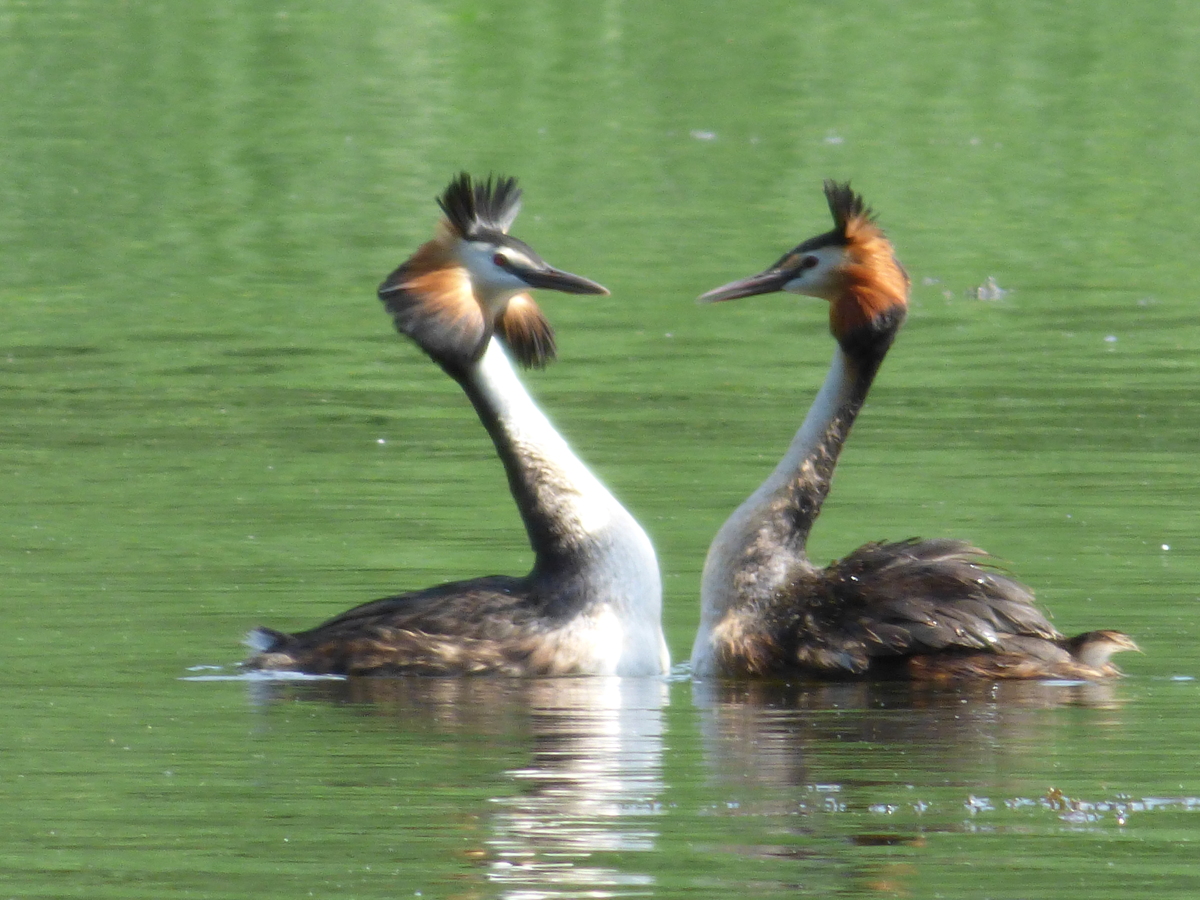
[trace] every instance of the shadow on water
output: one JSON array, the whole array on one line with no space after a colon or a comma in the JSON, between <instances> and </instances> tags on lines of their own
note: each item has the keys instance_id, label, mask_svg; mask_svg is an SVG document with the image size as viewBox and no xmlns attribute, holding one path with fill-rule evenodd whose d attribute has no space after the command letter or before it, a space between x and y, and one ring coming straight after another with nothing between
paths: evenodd
<instances>
[{"instance_id":1,"label":"shadow on water","mask_svg":"<svg viewBox=\"0 0 1200 900\"><path fill-rule=\"evenodd\" d=\"M508 896L580 896L580 891L607 897L639 892L654 881L650 873L596 863L593 855L653 852L658 832L653 820L661 811L659 798L663 790L663 712L669 701L669 684L657 679L581 678L520 680L481 678L413 678L365 678L303 682L251 682L252 700L259 705L293 702L324 702L344 706L361 715L391 719L407 729L428 729L458 737L523 738L529 748L529 763L503 772L514 792L492 797L486 818L488 835L469 857L486 871L485 880Z\"/></svg>"}]
</instances>

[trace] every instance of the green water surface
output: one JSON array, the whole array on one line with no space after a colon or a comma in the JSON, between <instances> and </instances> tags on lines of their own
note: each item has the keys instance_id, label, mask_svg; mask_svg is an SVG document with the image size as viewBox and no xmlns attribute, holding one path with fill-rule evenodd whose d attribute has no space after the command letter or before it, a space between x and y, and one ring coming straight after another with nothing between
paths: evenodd
<instances>
[{"instance_id":1,"label":"green water surface","mask_svg":"<svg viewBox=\"0 0 1200 900\"><path fill-rule=\"evenodd\" d=\"M1196 897L1200 892L1200 665L1197 277L1192 257L1200 239L1200 8L1185 3L785 2L576 3L0 0L0 568L4 586L0 640L0 898L463 898L817 896L1004 898ZM810 549L824 561L871 539L959 536L993 552L1033 587L1065 633L1107 626L1132 633L1146 652L1118 659L1130 676L1113 686L1009 685L938 691L880 686L694 685L688 680L411 680L269 684L199 679L230 676L252 625L299 629L373 597L477 574L525 572L531 556L491 445L457 387L392 329L373 294L378 281L432 232L435 196L459 169L519 175L527 201L513 232L557 265L606 283L611 297L539 297L559 334L560 362L526 380L568 439L646 526L661 553L671 654L685 662L697 620L699 573L711 535L777 461L822 379L832 350L821 302L778 296L698 309L695 294L766 266L797 241L828 228L820 180L849 177L879 213L913 279L912 311L850 441Z\"/></svg>"}]
</instances>

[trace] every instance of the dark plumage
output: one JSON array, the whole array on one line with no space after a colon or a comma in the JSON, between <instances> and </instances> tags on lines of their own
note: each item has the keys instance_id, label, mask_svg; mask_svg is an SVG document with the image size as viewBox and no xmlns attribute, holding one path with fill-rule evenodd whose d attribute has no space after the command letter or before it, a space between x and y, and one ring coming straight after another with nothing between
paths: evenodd
<instances>
[{"instance_id":1,"label":"dark plumage","mask_svg":"<svg viewBox=\"0 0 1200 900\"><path fill-rule=\"evenodd\" d=\"M962 678L973 668L980 677L1035 677L1080 677L1088 668L1101 669L1107 656L1097 665L1071 658L1083 647L1079 638L1067 640L1041 614L1029 589L993 566L987 554L963 542L945 539L869 543L823 568L803 565L783 587L742 612L754 624L752 640L744 637L722 660L726 672L758 675L803 672L823 677L898 676L936 677L940 666Z\"/></svg>"},{"instance_id":2,"label":"dark plumage","mask_svg":"<svg viewBox=\"0 0 1200 900\"><path fill-rule=\"evenodd\" d=\"M378 600L347 611L310 630L290 635L262 627L252 632L249 642L258 652L254 664L260 669L297 669L316 674L410 674L433 675L489 673L511 675L554 674L562 664L545 638L553 629L553 599L557 592L540 590L530 577L487 576Z\"/></svg>"}]
</instances>

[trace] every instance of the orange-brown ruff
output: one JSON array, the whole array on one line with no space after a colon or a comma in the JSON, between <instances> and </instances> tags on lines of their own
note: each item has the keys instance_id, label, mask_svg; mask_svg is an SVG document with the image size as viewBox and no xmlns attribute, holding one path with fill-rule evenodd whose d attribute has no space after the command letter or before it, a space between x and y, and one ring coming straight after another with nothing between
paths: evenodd
<instances>
[{"instance_id":1,"label":"orange-brown ruff","mask_svg":"<svg viewBox=\"0 0 1200 900\"><path fill-rule=\"evenodd\" d=\"M784 457L769 478L722 526L708 552L702 584L702 618L691 658L696 675L807 676L826 678L885 677L938 680L1063 677L1093 679L1120 674L1109 660L1113 653L1137 648L1129 637L1117 631L1090 632L1068 640L1038 610L1029 589L992 566L986 553L958 540L928 540L870 543L823 568L810 563L805 552L806 540L829 490L839 454L879 368L903 322L907 307L908 279L868 207L847 185L826 182L825 190L835 229L803 242L763 272L710 291L700 300L714 302L782 290L829 300L830 328L838 344L828 377Z\"/></svg>"},{"instance_id":2,"label":"orange-brown ruff","mask_svg":"<svg viewBox=\"0 0 1200 900\"><path fill-rule=\"evenodd\" d=\"M836 213L846 216L840 225L845 237L845 261L840 269L841 282L835 300L830 303L830 327L833 335L850 335L893 312L906 309L909 279L895 258L892 246L882 231L859 201L847 207L838 207Z\"/></svg>"},{"instance_id":3,"label":"orange-brown ruff","mask_svg":"<svg viewBox=\"0 0 1200 900\"><path fill-rule=\"evenodd\" d=\"M492 575L402 594L361 605L306 631L290 634L260 627L247 641L256 652L244 663L248 668L338 674L661 675L670 662L661 627L661 581L653 547L642 528L574 454L528 394L512 366L504 345L526 366L542 366L554 357L553 331L527 292L531 287L590 294L607 293L598 283L551 267L528 246L507 234L519 207L520 192L514 179L474 181L464 173L452 182L438 202L445 214L434 237L385 279L378 292L397 325L460 384L492 438L536 557L531 573L520 577Z\"/></svg>"}]
</instances>

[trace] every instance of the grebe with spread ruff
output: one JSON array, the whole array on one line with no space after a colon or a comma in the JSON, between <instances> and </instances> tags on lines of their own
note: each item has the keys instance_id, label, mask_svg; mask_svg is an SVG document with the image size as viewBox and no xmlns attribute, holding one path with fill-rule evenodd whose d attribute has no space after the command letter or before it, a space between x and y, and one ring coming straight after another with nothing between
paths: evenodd
<instances>
[{"instance_id":1,"label":"grebe with spread ruff","mask_svg":"<svg viewBox=\"0 0 1200 900\"><path fill-rule=\"evenodd\" d=\"M810 295L830 302L830 329L838 344L828 376L783 459L764 483L723 524L709 550L702 578L702 619L691 656L694 675L808 676L822 678L891 677L950 681L971 678L1101 678L1120 674L1109 659L1115 652L1138 649L1126 634L1109 630L1089 632L1067 640L1036 607L1030 589L995 569L984 552L956 540L910 540L866 545L823 568L810 563L805 550L809 533L829 491L838 456L879 368L906 316L909 280L870 210L849 185L826 181L825 191L835 228L803 242L762 273L708 291L699 300L715 302L779 291Z\"/></svg>"},{"instance_id":2,"label":"grebe with spread ruff","mask_svg":"<svg viewBox=\"0 0 1200 900\"><path fill-rule=\"evenodd\" d=\"M290 634L259 627L247 639L255 653L244 663L248 668L338 674L500 674L518 676L593 675L647 676L665 674L670 663L661 625L661 580L655 552L644 530L571 450L527 392L510 362L509 351L525 366L542 367L556 355L552 329L528 291L535 287L579 294L608 294L599 283L550 267L530 247L507 233L518 212L521 193L512 177L476 181L463 172L437 201L444 214L435 235L384 281L378 292L399 330L420 345L463 388L496 446L535 555L532 571L523 577L487 576L385 598L352 609L308 631Z\"/></svg>"}]
</instances>

